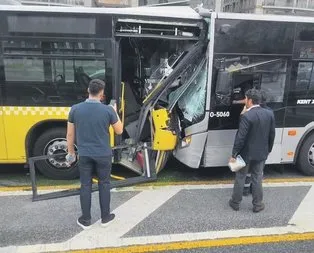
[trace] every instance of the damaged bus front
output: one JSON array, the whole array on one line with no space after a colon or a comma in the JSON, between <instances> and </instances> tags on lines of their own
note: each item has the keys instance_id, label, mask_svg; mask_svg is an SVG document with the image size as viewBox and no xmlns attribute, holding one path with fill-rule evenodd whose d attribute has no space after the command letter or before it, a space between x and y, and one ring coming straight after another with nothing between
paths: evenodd
<instances>
[{"instance_id":1,"label":"damaged bus front","mask_svg":"<svg viewBox=\"0 0 314 253\"><path fill-rule=\"evenodd\" d=\"M165 19L151 18L118 18L115 27L116 38L120 39L118 49L121 54L120 64L121 68L121 86L117 86L116 93L120 98L120 110L125 126L125 130L122 137L115 137L115 145L121 145L126 147L116 151L115 158L117 162L140 174L143 173L144 161L142 155L142 150L144 143L152 150L150 160L157 174L163 168L170 154L179 146L190 145L191 135L201 136L207 129L206 103L208 92L209 64L208 60L210 39L210 16L204 19L191 9L186 7L193 18L175 19L171 18ZM198 157L202 154L191 154L184 160L179 152L175 150L174 155L190 167L194 155Z\"/></svg>"}]
</instances>

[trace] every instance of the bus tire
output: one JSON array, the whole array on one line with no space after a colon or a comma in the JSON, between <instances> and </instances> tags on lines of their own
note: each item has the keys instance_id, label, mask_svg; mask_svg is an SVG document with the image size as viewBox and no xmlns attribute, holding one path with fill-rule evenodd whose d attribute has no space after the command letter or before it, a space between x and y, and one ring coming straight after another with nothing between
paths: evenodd
<instances>
[{"instance_id":1,"label":"bus tire","mask_svg":"<svg viewBox=\"0 0 314 253\"><path fill-rule=\"evenodd\" d=\"M62 127L47 129L36 141L33 148L32 156L40 156L50 154L67 153L66 138L66 129ZM65 163L65 156L61 156L63 157L46 160L42 160L35 163L37 171L38 170L45 176L52 179L65 179L65 180L78 178L79 172L78 167L76 161L71 167L67 167Z\"/></svg>"},{"instance_id":2,"label":"bus tire","mask_svg":"<svg viewBox=\"0 0 314 253\"><path fill-rule=\"evenodd\" d=\"M299 170L306 175L310 176L314 176L314 133L312 133L306 138L301 147L299 151L297 162L297 166L298 170Z\"/></svg>"}]
</instances>

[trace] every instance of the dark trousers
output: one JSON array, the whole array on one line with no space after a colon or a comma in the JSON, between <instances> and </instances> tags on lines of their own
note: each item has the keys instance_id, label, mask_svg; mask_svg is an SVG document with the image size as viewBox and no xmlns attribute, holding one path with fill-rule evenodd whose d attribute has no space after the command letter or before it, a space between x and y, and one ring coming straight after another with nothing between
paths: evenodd
<instances>
[{"instance_id":1,"label":"dark trousers","mask_svg":"<svg viewBox=\"0 0 314 253\"><path fill-rule=\"evenodd\" d=\"M91 204L92 182L92 173L95 168L98 177L99 197L100 206L101 212L101 218L104 218L110 214L110 178L112 162L111 157L99 157L79 156L79 166L81 187L80 192L80 200L82 212L82 218L87 221L91 219Z\"/></svg>"},{"instance_id":2,"label":"dark trousers","mask_svg":"<svg viewBox=\"0 0 314 253\"><path fill-rule=\"evenodd\" d=\"M263 172L265 164L265 161L250 161L246 167L237 172L236 173L235 180L232 197L232 202L237 205L241 205L240 204L242 200L243 191L245 183L246 176L249 170L251 172L252 190L253 202L252 200L253 206L259 207L262 205L263 199L263 191L262 184L263 176Z\"/></svg>"},{"instance_id":3,"label":"dark trousers","mask_svg":"<svg viewBox=\"0 0 314 253\"><path fill-rule=\"evenodd\" d=\"M250 194L251 192L251 174L249 170L246 176L244 187L243 195L246 196Z\"/></svg>"}]
</instances>

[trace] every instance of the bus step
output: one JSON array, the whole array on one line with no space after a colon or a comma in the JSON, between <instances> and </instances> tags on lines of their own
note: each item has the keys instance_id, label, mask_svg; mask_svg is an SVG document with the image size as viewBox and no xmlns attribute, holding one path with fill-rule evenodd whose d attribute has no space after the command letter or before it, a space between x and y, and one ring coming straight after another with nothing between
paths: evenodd
<instances>
[{"instance_id":1,"label":"bus step","mask_svg":"<svg viewBox=\"0 0 314 253\"><path fill-rule=\"evenodd\" d=\"M143 175L143 170L142 168L139 164L136 159L133 162L129 161L127 156L122 155L121 159L118 164L119 164L125 167L138 174L139 175Z\"/></svg>"}]
</instances>

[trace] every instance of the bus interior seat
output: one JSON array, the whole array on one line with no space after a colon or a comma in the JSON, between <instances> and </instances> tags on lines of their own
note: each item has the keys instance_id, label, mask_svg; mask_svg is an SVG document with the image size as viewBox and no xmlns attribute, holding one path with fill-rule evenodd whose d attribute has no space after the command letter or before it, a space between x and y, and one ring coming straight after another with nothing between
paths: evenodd
<instances>
[{"instance_id":1,"label":"bus interior seat","mask_svg":"<svg viewBox=\"0 0 314 253\"><path fill-rule=\"evenodd\" d=\"M80 85L87 89L90 81L91 81L91 79L84 71L82 67L79 67L75 69L75 81Z\"/></svg>"}]
</instances>

